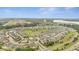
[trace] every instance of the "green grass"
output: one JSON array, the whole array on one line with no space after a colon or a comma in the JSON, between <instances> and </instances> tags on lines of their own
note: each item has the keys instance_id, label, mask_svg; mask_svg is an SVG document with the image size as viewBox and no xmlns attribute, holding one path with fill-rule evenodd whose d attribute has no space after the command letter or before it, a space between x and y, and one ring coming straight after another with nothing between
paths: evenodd
<instances>
[{"instance_id":1,"label":"green grass","mask_svg":"<svg viewBox=\"0 0 79 59\"><path fill-rule=\"evenodd\" d=\"M74 40L71 40L72 38L76 33L74 32L70 32L68 33L67 34L62 40L62 43L57 43L53 45L48 47L50 50L64 50L62 49L67 48L71 46L73 44L71 42ZM70 44L65 47L64 45L67 43L68 43Z\"/></svg>"},{"instance_id":2,"label":"green grass","mask_svg":"<svg viewBox=\"0 0 79 59\"><path fill-rule=\"evenodd\" d=\"M25 29L27 30L23 30L23 33L27 34L26 35L26 36L31 37L40 35L40 33L47 32L49 30L45 29Z\"/></svg>"},{"instance_id":3,"label":"green grass","mask_svg":"<svg viewBox=\"0 0 79 59\"><path fill-rule=\"evenodd\" d=\"M75 42L71 43L73 45L69 45L69 48L63 50L66 50L64 51L72 50L79 46L79 35L78 33L77 40Z\"/></svg>"}]
</instances>

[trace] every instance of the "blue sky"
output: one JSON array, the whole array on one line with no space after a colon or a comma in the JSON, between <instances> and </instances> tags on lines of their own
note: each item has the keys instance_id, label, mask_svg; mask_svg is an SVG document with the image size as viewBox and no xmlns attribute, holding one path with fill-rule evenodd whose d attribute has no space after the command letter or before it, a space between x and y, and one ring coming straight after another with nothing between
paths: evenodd
<instances>
[{"instance_id":1,"label":"blue sky","mask_svg":"<svg viewBox=\"0 0 79 59\"><path fill-rule=\"evenodd\" d=\"M42 7L0 7L0 18L79 18L79 8L77 7L44 7L46 8Z\"/></svg>"}]
</instances>

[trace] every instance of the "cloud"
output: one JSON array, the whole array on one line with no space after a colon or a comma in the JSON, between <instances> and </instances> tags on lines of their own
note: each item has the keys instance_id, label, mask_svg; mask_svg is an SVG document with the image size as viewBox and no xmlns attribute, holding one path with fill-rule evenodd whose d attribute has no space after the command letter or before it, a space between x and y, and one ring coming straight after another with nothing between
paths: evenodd
<instances>
[{"instance_id":1,"label":"cloud","mask_svg":"<svg viewBox=\"0 0 79 59\"><path fill-rule=\"evenodd\" d=\"M40 14L45 15L49 14L49 12L48 11L44 11Z\"/></svg>"},{"instance_id":2,"label":"cloud","mask_svg":"<svg viewBox=\"0 0 79 59\"><path fill-rule=\"evenodd\" d=\"M40 8L40 11L52 11L56 9L55 7L43 7L45 8Z\"/></svg>"},{"instance_id":3,"label":"cloud","mask_svg":"<svg viewBox=\"0 0 79 59\"><path fill-rule=\"evenodd\" d=\"M14 12L12 10L8 9L4 9L4 11L3 9L4 13L9 13Z\"/></svg>"},{"instance_id":4,"label":"cloud","mask_svg":"<svg viewBox=\"0 0 79 59\"><path fill-rule=\"evenodd\" d=\"M64 7L65 10L70 10L76 8L74 7Z\"/></svg>"},{"instance_id":5,"label":"cloud","mask_svg":"<svg viewBox=\"0 0 79 59\"><path fill-rule=\"evenodd\" d=\"M42 16L43 15L47 15L52 13L50 12L54 12L57 8L53 7L44 7L46 8L41 8L39 9Z\"/></svg>"}]
</instances>

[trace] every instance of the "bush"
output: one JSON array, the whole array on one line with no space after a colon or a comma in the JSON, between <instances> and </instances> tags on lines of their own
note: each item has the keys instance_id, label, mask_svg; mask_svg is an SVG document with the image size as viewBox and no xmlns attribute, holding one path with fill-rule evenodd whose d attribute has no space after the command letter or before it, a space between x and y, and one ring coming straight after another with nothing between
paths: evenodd
<instances>
[{"instance_id":1,"label":"bush","mask_svg":"<svg viewBox=\"0 0 79 59\"><path fill-rule=\"evenodd\" d=\"M79 39L77 38L73 38L75 39L71 42L75 42Z\"/></svg>"},{"instance_id":2,"label":"bush","mask_svg":"<svg viewBox=\"0 0 79 59\"><path fill-rule=\"evenodd\" d=\"M69 44L70 43L66 43L65 45L64 43L64 46L68 46Z\"/></svg>"},{"instance_id":3,"label":"bush","mask_svg":"<svg viewBox=\"0 0 79 59\"><path fill-rule=\"evenodd\" d=\"M16 51L34 51L36 49L30 48L16 48Z\"/></svg>"},{"instance_id":4,"label":"bush","mask_svg":"<svg viewBox=\"0 0 79 59\"><path fill-rule=\"evenodd\" d=\"M57 49L53 50L55 51L59 51L58 47Z\"/></svg>"},{"instance_id":5,"label":"bush","mask_svg":"<svg viewBox=\"0 0 79 59\"><path fill-rule=\"evenodd\" d=\"M2 46L0 44L0 49L2 49Z\"/></svg>"}]
</instances>

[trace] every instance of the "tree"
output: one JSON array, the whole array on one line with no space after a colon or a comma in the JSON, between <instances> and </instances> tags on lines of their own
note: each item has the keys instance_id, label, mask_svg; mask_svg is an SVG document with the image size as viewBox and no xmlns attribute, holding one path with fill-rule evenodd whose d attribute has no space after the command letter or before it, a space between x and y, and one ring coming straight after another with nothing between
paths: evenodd
<instances>
[{"instance_id":1,"label":"tree","mask_svg":"<svg viewBox=\"0 0 79 59\"><path fill-rule=\"evenodd\" d=\"M75 39L71 42L75 42L79 39L77 38L73 38Z\"/></svg>"},{"instance_id":2,"label":"tree","mask_svg":"<svg viewBox=\"0 0 79 59\"><path fill-rule=\"evenodd\" d=\"M30 48L16 48L16 51L34 51L36 49Z\"/></svg>"},{"instance_id":3,"label":"tree","mask_svg":"<svg viewBox=\"0 0 79 59\"><path fill-rule=\"evenodd\" d=\"M65 45L64 43L64 46L68 46L69 44L70 43L66 43Z\"/></svg>"}]
</instances>

